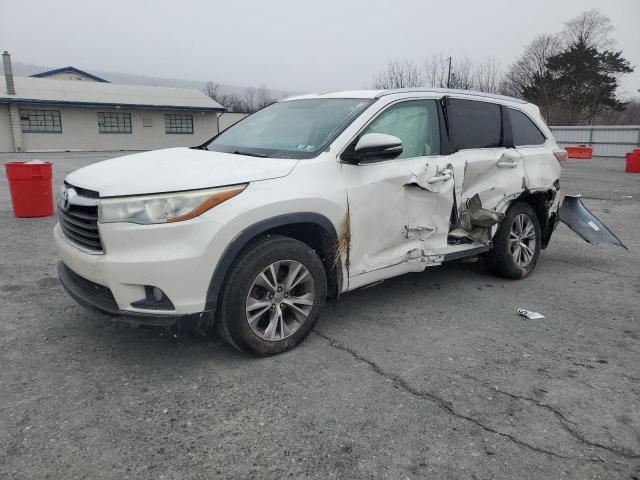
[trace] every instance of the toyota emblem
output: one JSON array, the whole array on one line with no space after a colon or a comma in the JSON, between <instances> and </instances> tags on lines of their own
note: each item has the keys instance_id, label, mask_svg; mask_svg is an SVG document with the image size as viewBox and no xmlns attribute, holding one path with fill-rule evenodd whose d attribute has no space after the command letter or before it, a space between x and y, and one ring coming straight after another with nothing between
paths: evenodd
<instances>
[{"instance_id":1,"label":"toyota emblem","mask_svg":"<svg viewBox=\"0 0 640 480\"><path fill-rule=\"evenodd\" d=\"M63 190L63 191L61 196L60 207L63 211L68 211L70 205L70 201L76 194L75 190L71 188Z\"/></svg>"}]
</instances>

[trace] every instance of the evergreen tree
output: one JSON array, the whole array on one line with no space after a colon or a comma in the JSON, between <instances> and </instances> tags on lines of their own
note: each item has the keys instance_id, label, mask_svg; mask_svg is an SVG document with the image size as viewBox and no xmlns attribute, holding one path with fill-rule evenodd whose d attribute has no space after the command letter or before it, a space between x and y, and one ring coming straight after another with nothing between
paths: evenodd
<instances>
[{"instance_id":1,"label":"evergreen tree","mask_svg":"<svg viewBox=\"0 0 640 480\"><path fill-rule=\"evenodd\" d=\"M560 53L549 58L547 62L547 71L537 79L535 84L522 93L527 97L536 97L539 89L551 93L551 99L554 106L553 116L563 123L591 123L596 116L609 109L621 111L626 105L618 100L615 93L618 85L617 75L634 71L620 51L614 52L608 50L600 51L595 47L586 45L582 40L570 45Z\"/></svg>"}]
</instances>

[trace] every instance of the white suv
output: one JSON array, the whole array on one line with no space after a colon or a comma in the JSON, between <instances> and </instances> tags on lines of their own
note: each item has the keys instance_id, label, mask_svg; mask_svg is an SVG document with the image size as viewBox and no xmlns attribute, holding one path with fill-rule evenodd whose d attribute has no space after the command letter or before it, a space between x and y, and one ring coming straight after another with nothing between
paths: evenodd
<instances>
[{"instance_id":1,"label":"white suv","mask_svg":"<svg viewBox=\"0 0 640 480\"><path fill-rule=\"evenodd\" d=\"M120 157L78 169L67 177L60 196L55 239L60 257L59 276L68 293L81 304L136 323L168 326L188 317L206 326L215 324L223 337L238 349L267 355L290 349L309 334L326 299L407 272L414 272L458 258L483 255L491 271L507 278L524 278L534 270L541 249L546 247L559 218L559 178L566 151L560 150L535 106L517 99L463 91L432 90L355 91L300 96L282 100L242 120L197 148L174 148ZM570 226L589 241L620 241L592 235L612 234L576 200L567 207ZM584 230L590 221L599 229Z\"/></svg>"}]
</instances>

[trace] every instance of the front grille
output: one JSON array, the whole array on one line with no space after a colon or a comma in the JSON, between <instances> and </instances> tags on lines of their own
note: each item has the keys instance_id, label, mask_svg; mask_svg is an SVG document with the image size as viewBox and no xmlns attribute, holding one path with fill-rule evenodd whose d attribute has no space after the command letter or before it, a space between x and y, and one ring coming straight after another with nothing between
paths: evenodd
<instances>
[{"instance_id":1,"label":"front grille","mask_svg":"<svg viewBox=\"0 0 640 480\"><path fill-rule=\"evenodd\" d=\"M100 236L98 225L98 193L82 189L77 189L65 183L58 205L58 219L60 227L65 237L73 244L81 249L91 253L99 254L104 253L104 249Z\"/></svg>"}]
</instances>

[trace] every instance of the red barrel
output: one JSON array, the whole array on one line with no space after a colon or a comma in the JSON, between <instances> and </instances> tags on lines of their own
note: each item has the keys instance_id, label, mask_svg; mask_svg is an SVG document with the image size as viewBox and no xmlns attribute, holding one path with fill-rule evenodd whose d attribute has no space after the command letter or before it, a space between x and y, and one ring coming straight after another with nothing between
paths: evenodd
<instances>
[{"instance_id":1,"label":"red barrel","mask_svg":"<svg viewBox=\"0 0 640 480\"><path fill-rule=\"evenodd\" d=\"M635 149L637 150L632 151L634 152L626 153L626 157L625 172L634 173L640 173L640 149Z\"/></svg>"},{"instance_id":2,"label":"red barrel","mask_svg":"<svg viewBox=\"0 0 640 480\"><path fill-rule=\"evenodd\" d=\"M5 163L6 173L9 183L14 215L18 217L38 217L53 215L52 174L52 164L48 162L31 163L14 161Z\"/></svg>"}]
</instances>

